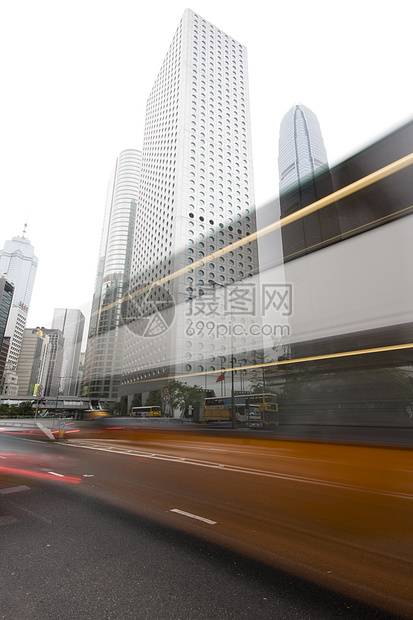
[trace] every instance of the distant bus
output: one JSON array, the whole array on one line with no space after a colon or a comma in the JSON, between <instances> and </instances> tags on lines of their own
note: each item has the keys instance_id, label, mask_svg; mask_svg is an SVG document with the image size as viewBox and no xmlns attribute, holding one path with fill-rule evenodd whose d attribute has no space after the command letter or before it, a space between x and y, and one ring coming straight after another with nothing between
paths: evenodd
<instances>
[{"instance_id":1,"label":"distant bus","mask_svg":"<svg viewBox=\"0 0 413 620\"><path fill-rule=\"evenodd\" d=\"M162 415L161 408L162 407L154 406L145 406L143 407L133 407L131 411L131 416L136 417L147 417L160 416Z\"/></svg>"},{"instance_id":2,"label":"distant bus","mask_svg":"<svg viewBox=\"0 0 413 620\"><path fill-rule=\"evenodd\" d=\"M91 409L89 410L85 410L82 415L82 419L87 420L98 420L110 416L109 412L98 409Z\"/></svg>"},{"instance_id":3,"label":"distant bus","mask_svg":"<svg viewBox=\"0 0 413 620\"><path fill-rule=\"evenodd\" d=\"M234 396L234 418L235 424L258 428L269 428L278 425L278 408L277 395L267 393L265 394L254 394L238 395ZM231 397L215 397L213 398L206 398L204 402L204 422L208 423L215 422L231 422Z\"/></svg>"}]
</instances>

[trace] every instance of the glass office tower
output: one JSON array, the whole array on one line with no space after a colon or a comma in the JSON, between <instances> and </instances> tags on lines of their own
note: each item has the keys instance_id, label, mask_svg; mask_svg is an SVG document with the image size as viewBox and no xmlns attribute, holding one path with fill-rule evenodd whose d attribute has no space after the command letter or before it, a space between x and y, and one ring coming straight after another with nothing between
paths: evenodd
<instances>
[{"instance_id":1,"label":"glass office tower","mask_svg":"<svg viewBox=\"0 0 413 620\"><path fill-rule=\"evenodd\" d=\"M139 151L131 149L122 152L119 156L109 184L104 219L88 337L83 383L85 395L99 399L117 398L120 379L120 367L123 357L124 336L122 312L124 301L129 285L132 251L140 173L141 155Z\"/></svg>"},{"instance_id":2,"label":"glass office tower","mask_svg":"<svg viewBox=\"0 0 413 620\"><path fill-rule=\"evenodd\" d=\"M54 312L52 324L52 330L59 330L63 335L64 340L63 349L63 362L61 368L59 394L66 396L78 396L79 389L78 382L78 378L79 364L84 327L85 318L82 312L78 309L56 308Z\"/></svg>"},{"instance_id":3,"label":"glass office tower","mask_svg":"<svg viewBox=\"0 0 413 620\"><path fill-rule=\"evenodd\" d=\"M302 209L332 192L332 186L325 147L319 123L315 114L307 107L300 103L291 108L283 118L280 126L279 147L279 185L281 218L285 217ZM313 214L282 228L284 261L292 260L302 254L311 252L324 246L332 239L340 235L339 218L334 204L322 212Z\"/></svg>"}]
</instances>

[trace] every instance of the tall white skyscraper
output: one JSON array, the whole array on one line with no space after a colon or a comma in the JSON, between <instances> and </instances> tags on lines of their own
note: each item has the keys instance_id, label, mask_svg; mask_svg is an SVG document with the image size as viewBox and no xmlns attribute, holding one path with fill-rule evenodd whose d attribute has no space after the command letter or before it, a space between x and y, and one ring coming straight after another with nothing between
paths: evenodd
<instances>
[{"instance_id":1,"label":"tall white skyscraper","mask_svg":"<svg viewBox=\"0 0 413 620\"><path fill-rule=\"evenodd\" d=\"M99 256L95 288L92 305L83 382L88 396L99 398L116 398L118 394L125 333L122 316L123 300L129 287L134 232L141 163L141 151L129 149L124 151L119 155L115 169L109 182Z\"/></svg>"},{"instance_id":2,"label":"tall white skyscraper","mask_svg":"<svg viewBox=\"0 0 413 620\"><path fill-rule=\"evenodd\" d=\"M248 83L247 51L244 46L187 8L178 27L147 101L140 190L138 199L130 294L126 320L129 335L125 349L122 393L127 395L158 389L160 379L172 376L189 377L201 373L192 380L204 384L203 372L229 365L230 350L221 350L215 337L193 332L189 326L191 312L201 312L200 301L210 304L218 289L229 291L232 285L248 279L257 267L257 244L247 242L230 250L229 245L248 237L255 229L255 212Z\"/></svg>"},{"instance_id":3,"label":"tall white skyscraper","mask_svg":"<svg viewBox=\"0 0 413 620\"><path fill-rule=\"evenodd\" d=\"M320 199L333 191L325 147L317 116L308 108L300 103L291 108L283 118L280 126L279 147L279 185L281 217L285 217ZM293 259L304 253L310 252L321 247L340 234L340 229L335 205L331 205L321 213L314 213L294 223L282 228L284 261Z\"/></svg>"},{"instance_id":4,"label":"tall white skyscraper","mask_svg":"<svg viewBox=\"0 0 413 620\"><path fill-rule=\"evenodd\" d=\"M10 338L10 344L8 352L4 377L4 382L6 386L9 380L8 375L15 373L17 366L33 290L38 263L38 259L34 256L34 248L25 236L26 226L22 237L17 236L6 242L0 253L0 275L4 275L15 286L14 295L5 332L5 336Z\"/></svg>"}]
</instances>

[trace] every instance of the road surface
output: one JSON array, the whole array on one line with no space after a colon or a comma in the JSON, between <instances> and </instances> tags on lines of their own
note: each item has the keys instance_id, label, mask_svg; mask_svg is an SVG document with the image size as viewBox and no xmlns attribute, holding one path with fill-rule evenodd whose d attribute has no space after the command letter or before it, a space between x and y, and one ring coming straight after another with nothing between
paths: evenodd
<instances>
[{"instance_id":1,"label":"road surface","mask_svg":"<svg viewBox=\"0 0 413 620\"><path fill-rule=\"evenodd\" d=\"M78 613L71 617L242 618L380 618L392 613L406 618L413 617L412 584L412 477L411 454L408 450L297 442L199 437L182 433L145 433L133 441L109 439L72 439L57 443L1 438L11 446L1 449L2 461L19 470L19 480L9 474L5 484L7 488L22 486L28 489L1 495L2 504L14 502L17 522L4 522L1 534L21 527L27 518L49 526L54 537L73 550L55 558L56 567L65 557L73 568L67 582L68 593L74 589L85 605L97 594L85 577L85 569L111 597L124 607L121 615L82 615ZM151 604L134 616L130 614L129 575L139 576L140 583L154 583L144 598L161 606L156 614ZM7 569L19 546L23 566L28 563L23 551L33 545L30 529L24 528L25 535L6 537L10 544L9 555L2 555L2 574L7 574L7 586L13 583ZM129 549L131 535L146 536L143 545L146 570L126 553L123 571L117 549ZM161 592L163 575L167 574L179 594L172 601ZM54 485L45 487L42 479L25 477L25 462L28 471L57 479ZM31 581L33 572L23 582L36 599L41 595ZM50 584L40 592L47 600ZM115 555L113 571L107 566ZM356 597L361 603L340 596Z\"/></svg>"}]
</instances>

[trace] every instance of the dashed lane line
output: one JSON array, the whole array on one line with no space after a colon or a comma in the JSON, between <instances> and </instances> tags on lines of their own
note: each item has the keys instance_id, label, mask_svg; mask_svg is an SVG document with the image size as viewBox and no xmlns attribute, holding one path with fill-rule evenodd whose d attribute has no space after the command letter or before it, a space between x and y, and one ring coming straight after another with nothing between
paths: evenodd
<instances>
[{"instance_id":1,"label":"dashed lane line","mask_svg":"<svg viewBox=\"0 0 413 620\"><path fill-rule=\"evenodd\" d=\"M0 489L0 494L4 495L6 494L24 491L26 491L30 489L30 487L23 485L19 485L21 486L12 487L8 487Z\"/></svg>"},{"instance_id":2,"label":"dashed lane line","mask_svg":"<svg viewBox=\"0 0 413 620\"><path fill-rule=\"evenodd\" d=\"M178 513L178 514L194 519L204 522L211 525L215 525L217 522L198 515L197 515L184 511L174 508L176 509L171 509L170 512Z\"/></svg>"}]
</instances>

